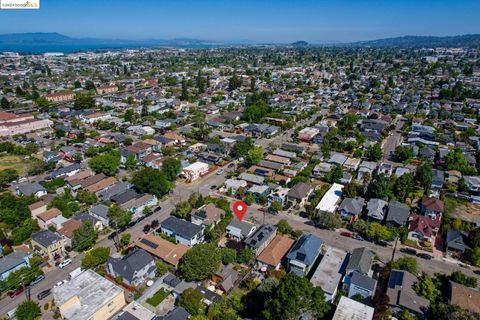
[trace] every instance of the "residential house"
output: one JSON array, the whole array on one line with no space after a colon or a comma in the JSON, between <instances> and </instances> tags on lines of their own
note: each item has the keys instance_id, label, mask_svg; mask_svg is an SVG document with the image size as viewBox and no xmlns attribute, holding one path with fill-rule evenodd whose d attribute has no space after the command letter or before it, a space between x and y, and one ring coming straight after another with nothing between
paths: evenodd
<instances>
[{"instance_id":1,"label":"residential house","mask_svg":"<svg viewBox=\"0 0 480 320\"><path fill-rule=\"evenodd\" d=\"M443 186L445 182L445 176L444 171L433 169L432 172L433 175L432 180L431 189L434 190L439 190L444 187Z\"/></svg>"},{"instance_id":2,"label":"residential house","mask_svg":"<svg viewBox=\"0 0 480 320\"><path fill-rule=\"evenodd\" d=\"M366 209L367 211L367 215L368 219L373 220L378 222L382 222L384 220L386 213L388 209L388 203L385 201L381 199L375 198L373 198L368 201Z\"/></svg>"},{"instance_id":3,"label":"residential house","mask_svg":"<svg viewBox=\"0 0 480 320\"><path fill-rule=\"evenodd\" d=\"M343 194L343 184L334 183L325 194L315 208L315 211L317 215L327 212L328 213L334 213L337 209L338 205Z\"/></svg>"},{"instance_id":4,"label":"residential house","mask_svg":"<svg viewBox=\"0 0 480 320\"><path fill-rule=\"evenodd\" d=\"M462 309L467 310L477 315L480 315L480 292L477 288L472 288L450 281L449 292L448 291L449 296L450 304L460 307Z\"/></svg>"},{"instance_id":5,"label":"residential house","mask_svg":"<svg viewBox=\"0 0 480 320\"><path fill-rule=\"evenodd\" d=\"M257 227L253 224L249 222L245 221L240 221L237 219L232 219L230 223L226 228L226 233L229 238L238 241L242 241L247 238L251 236L257 229Z\"/></svg>"},{"instance_id":6,"label":"residential house","mask_svg":"<svg viewBox=\"0 0 480 320\"><path fill-rule=\"evenodd\" d=\"M226 294L230 293L239 283L243 278L239 272L235 270L233 264L226 265L221 265L219 270L212 275L211 279L214 284L215 282L215 288L220 291Z\"/></svg>"},{"instance_id":7,"label":"residential house","mask_svg":"<svg viewBox=\"0 0 480 320\"><path fill-rule=\"evenodd\" d=\"M65 240L58 235L48 230L43 230L36 233L32 234L31 239L31 244L34 251L40 255L48 257L49 261L53 262L63 258L65 254Z\"/></svg>"},{"instance_id":8,"label":"residential house","mask_svg":"<svg viewBox=\"0 0 480 320\"><path fill-rule=\"evenodd\" d=\"M270 204L276 201L277 201L283 205L287 204L286 203L287 195L290 189L279 186L271 192L268 196L268 203Z\"/></svg>"},{"instance_id":9,"label":"residential house","mask_svg":"<svg viewBox=\"0 0 480 320\"><path fill-rule=\"evenodd\" d=\"M386 219L386 223L397 227L400 227L405 225L408 219L409 215L409 208L405 205L397 201L394 201L390 202Z\"/></svg>"},{"instance_id":10,"label":"residential house","mask_svg":"<svg viewBox=\"0 0 480 320\"><path fill-rule=\"evenodd\" d=\"M360 295L364 299L368 299L374 296L377 285L377 281L371 277L360 273L355 271L349 276L348 297L351 298L355 296Z\"/></svg>"},{"instance_id":11,"label":"residential house","mask_svg":"<svg viewBox=\"0 0 480 320\"><path fill-rule=\"evenodd\" d=\"M234 195L238 190L240 188L241 188L245 189L247 186L247 182L243 180L229 179L228 178L225 182L225 189L228 190L226 191L231 190Z\"/></svg>"},{"instance_id":12,"label":"residential house","mask_svg":"<svg viewBox=\"0 0 480 320\"><path fill-rule=\"evenodd\" d=\"M263 185L264 183L265 178L257 175L251 174L246 172L242 172L238 177L238 179L243 180L247 182L247 184L252 184Z\"/></svg>"},{"instance_id":13,"label":"residential house","mask_svg":"<svg viewBox=\"0 0 480 320\"><path fill-rule=\"evenodd\" d=\"M51 172L49 177L52 179L64 177L69 177L74 175L80 171L81 167L80 163L74 163L74 164L64 167L58 169Z\"/></svg>"},{"instance_id":14,"label":"residential house","mask_svg":"<svg viewBox=\"0 0 480 320\"><path fill-rule=\"evenodd\" d=\"M194 163L189 165L182 170L182 174L188 182L191 182L196 180L202 176L206 175L207 174L209 170L209 165L206 163L200 162L196 162Z\"/></svg>"},{"instance_id":15,"label":"residential house","mask_svg":"<svg viewBox=\"0 0 480 320\"><path fill-rule=\"evenodd\" d=\"M345 198L342 202L338 208L338 210L340 214L343 218L348 218L348 219L353 222L362 212L364 204L365 206L365 201L364 199L360 197L355 197L357 198Z\"/></svg>"},{"instance_id":16,"label":"residential house","mask_svg":"<svg viewBox=\"0 0 480 320\"><path fill-rule=\"evenodd\" d=\"M204 227L200 226L173 216L171 216L166 219L160 223L161 231L167 235L175 238L177 242L189 246L193 246L200 243L204 241Z\"/></svg>"},{"instance_id":17,"label":"residential house","mask_svg":"<svg viewBox=\"0 0 480 320\"><path fill-rule=\"evenodd\" d=\"M179 243L175 244L171 242L160 237L156 236L152 234L147 234L142 238L135 242L135 246L144 250L156 257L167 263L176 267L179 263L184 254L188 251L189 247Z\"/></svg>"},{"instance_id":18,"label":"residential house","mask_svg":"<svg viewBox=\"0 0 480 320\"><path fill-rule=\"evenodd\" d=\"M444 211L444 205L443 201L440 200L432 197L428 198L423 198L421 202L420 211L421 209L421 214L429 217L433 219L437 218L438 217L442 218Z\"/></svg>"},{"instance_id":19,"label":"residential house","mask_svg":"<svg viewBox=\"0 0 480 320\"><path fill-rule=\"evenodd\" d=\"M366 173L367 174L371 177L373 173L373 172L377 167L378 164L375 162L366 161L362 161L358 169L357 178L358 181L363 181L365 177Z\"/></svg>"},{"instance_id":20,"label":"residential house","mask_svg":"<svg viewBox=\"0 0 480 320\"><path fill-rule=\"evenodd\" d=\"M121 312L116 316L115 315L115 320L153 320L157 319L157 315L142 305L138 302L134 300L129 304L123 308Z\"/></svg>"},{"instance_id":21,"label":"residential house","mask_svg":"<svg viewBox=\"0 0 480 320\"><path fill-rule=\"evenodd\" d=\"M292 272L299 276L303 276L308 274L311 268L319 256L324 242L313 234L303 234L297 242L296 242L287 255L288 266L287 268L289 272Z\"/></svg>"},{"instance_id":22,"label":"residential house","mask_svg":"<svg viewBox=\"0 0 480 320\"><path fill-rule=\"evenodd\" d=\"M427 216L418 215L414 214L412 217L408 227L408 239L414 241L429 242L433 245L435 242L435 238L439 230L441 222L441 218L437 217L433 219Z\"/></svg>"},{"instance_id":23,"label":"residential house","mask_svg":"<svg viewBox=\"0 0 480 320\"><path fill-rule=\"evenodd\" d=\"M159 318L157 317L160 320L188 320L190 317L190 315L187 310L180 306L176 306L176 307L165 315Z\"/></svg>"},{"instance_id":24,"label":"residential house","mask_svg":"<svg viewBox=\"0 0 480 320\"><path fill-rule=\"evenodd\" d=\"M268 245L275 237L277 228L275 226L268 224L264 224L257 229L254 233L244 240L245 245L249 247L254 253L257 257Z\"/></svg>"},{"instance_id":25,"label":"residential house","mask_svg":"<svg viewBox=\"0 0 480 320\"><path fill-rule=\"evenodd\" d=\"M47 195L47 190L37 182L33 182L35 183L27 183L20 185L17 186L16 189L18 195L23 195L28 196L32 195L38 198L43 197L41 196Z\"/></svg>"},{"instance_id":26,"label":"residential house","mask_svg":"<svg viewBox=\"0 0 480 320\"><path fill-rule=\"evenodd\" d=\"M216 207L213 203L209 203L197 209L194 209L191 214L191 222L197 225L202 226L207 229L214 227L221 219L225 215L225 211L221 209Z\"/></svg>"},{"instance_id":27,"label":"residential house","mask_svg":"<svg viewBox=\"0 0 480 320\"><path fill-rule=\"evenodd\" d=\"M279 270L279 269L284 258L295 242L295 241L287 236L280 235L276 235L269 245L265 248L257 258L258 267L261 271L274 270Z\"/></svg>"},{"instance_id":28,"label":"residential house","mask_svg":"<svg viewBox=\"0 0 480 320\"><path fill-rule=\"evenodd\" d=\"M68 221L64 222L61 228L57 230L57 233L64 239L65 247L72 247L72 243L74 236L74 232L81 227L82 227L83 223L82 221L74 219L69 219Z\"/></svg>"},{"instance_id":29,"label":"residential house","mask_svg":"<svg viewBox=\"0 0 480 320\"><path fill-rule=\"evenodd\" d=\"M13 272L26 267L30 267L29 259L32 257L32 253L27 253L20 251L16 251L18 252L13 252L7 255L0 258L0 281L6 281L9 275Z\"/></svg>"},{"instance_id":30,"label":"residential house","mask_svg":"<svg viewBox=\"0 0 480 320\"><path fill-rule=\"evenodd\" d=\"M364 298L368 298L373 295L376 287L376 280L371 278L371 266L374 258L374 254L370 249L363 247L359 248L355 248L349 256L348 263L346 267L344 280L343 281L343 287L344 291L348 292L348 297L351 297L359 293Z\"/></svg>"},{"instance_id":31,"label":"residential house","mask_svg":"<svg viewBox=\"0 0 480 320\"><path fill-rule=\"evenodd\" d=\"M471 249L469 245L468 234L463 231L451 229L447 231L446 240L445 238L446 255L450 257L461 257L466 251Z\"/></svg>"},{"instance_id":32,"label":"residential house","mask_svg":"<svg viewBox=\"0 0 480 320\"><path fill-rule=\"evenodd\" d=\"M52 220L56 218L57 217L62 215L62 213L59 209L55 208L52 208L36 216L37 222L38 220L38 225L43 229L48 229L49 225L53 224L52 223Z\"/></svg>"},{"instance_id":33,"label":"residential house","mask_svg":"<svg viewBox=\"0 0 480 320\"><path fill-rule=\"evenodd\" d=\"M109 226L109 219L108 215L109 207L103 204L98 204L89 209L88 213L92 216L101 221L101 223L105 226Z\"/></svg>"},{"instance_id":34,"label":"residential house","mask_svg":"<svg viewBox=\"0 0 480 320\"><path fill-rule=\"evenodd\" d=\"M118 286L111 281L101 276L92 270L87 269L69 281L52 289L55 305L58 309L60 314L63 319L76 320L82 320L86 319L97 320L109 319L122 309L126 303L123 289Z\"/></svg>"},{"instance_id":35,"label":"residential house","mask_svg":"<svg viewBox=\"0 0 480 320\"><path fill-rule=\"evenodd\" d=\"M28 207L32 217L35 217L44 212L47 210L47 204L42 200L40 200L29 205Z\"/></svg>"},{"instance_id":36,"label":"residential house","mask_svg":"<svg viewBox=\"0 0 480 320\"><path fill-rule=\"evenodd\" d=\"M149 279L154 279L156 272L156 267L155 262L151 255L146 251L142 249L138 249L131 252L127 255L121 258L109 257L106 268L107 272L114 277L121 277L124 283L131 286L139 286Z\"/></svg>"},{"instance_id":37,"label":"residential house","mask_svg":"<svg viewBox=\"0 0 480 320\"><path fill-rule=\"evenodd\" d=\"M406 271L394 269L391 270L386 293L389 298L389 305L395 313L402 310L406 310L415 315L420 317L424 317L430 305L428 299L420 296L414 291L413 286L418 280L414 275Z\"/></svg>"},{"instance_id":38,"label":"residential house","mask_svg":"<svg viewBox=\"0 0 480 320\"><path fill-rule=\"evenodd\" d=\"M333 303L338 291L339 284L344 274L345 263L347 252L333 247L328 247L320 262L314 272L310 280L310 281L314 287L320 287L323 289L325 296L325 301L328 303Z\"/></svg>"},{"instance_id":39,"label":"residential house","mask_svg":"<svg viewBox=\"0 0 480 320\"><path fill-rule=\"evenodd\" d=\"M372 320L374 313L374 308L357 301L344 296L342 296L337 306L334 314L332 320Z\"/></svg>"},{"instance_id":40,"label":"residential house","mask_svg":"<svg viewBox=\"0 0 480 320\"><path fill-rule=\"evenodd\" d=\"M291 206L296 206L303 207L308 199L309 195L313 192L313 189L310 184L302 182L295 184L289 191L288 191L286 199L289 204L293 205Z\"/></svg>"}]
</instances>

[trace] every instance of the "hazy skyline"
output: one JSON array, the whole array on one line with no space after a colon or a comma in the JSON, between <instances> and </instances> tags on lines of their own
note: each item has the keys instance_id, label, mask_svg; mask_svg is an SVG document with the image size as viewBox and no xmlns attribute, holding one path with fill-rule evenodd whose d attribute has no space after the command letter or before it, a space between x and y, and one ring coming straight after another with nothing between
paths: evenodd
<instances>
[{"instance_id":1,"label":"hazy skyline","mask_svg":"<svg viewBox=\"0 0 480 320\"><path fill-rule=\"evenodd\" d=\"M480 33L480 20L477 15L480 10L480 1L372 1L319 1L299 0L295 1L273 0L216 1L212 0L169 1L157 0L118 1L105 0L101 1L85 0L81 1L65 0L40 0L41 10L0 10L0 33L47 32L56 32L75 37L115 38L124 39L166 39L186 37L208 40L230 41L249 40L259 42L289 42L299 40L305 40L310 42L333 41L346 42L409 35L429 35L438 36Z\"/></svg>"}]
</instances>

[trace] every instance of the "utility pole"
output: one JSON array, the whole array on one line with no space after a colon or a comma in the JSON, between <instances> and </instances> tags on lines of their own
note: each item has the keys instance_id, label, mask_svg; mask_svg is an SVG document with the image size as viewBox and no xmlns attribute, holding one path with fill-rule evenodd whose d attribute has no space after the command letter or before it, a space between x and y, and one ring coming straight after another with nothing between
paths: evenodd
<instances>
[{"instance_id":1,"label":"utility pole","mask_svg":"<svg viewBox=\"0 0 480 320\"><path fill-rule=\"evenodd\" d=\"M395 242L394 247L392 253L391 262L395 261L394 260L396 249L398 241L398 235L395 239Z\"/></svg>"}]
</instances>

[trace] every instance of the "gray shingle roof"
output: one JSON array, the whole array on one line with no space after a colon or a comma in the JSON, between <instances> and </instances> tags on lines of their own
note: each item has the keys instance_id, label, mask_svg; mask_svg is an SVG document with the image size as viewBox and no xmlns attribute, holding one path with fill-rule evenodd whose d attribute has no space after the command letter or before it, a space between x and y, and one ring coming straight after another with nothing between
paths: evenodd
<instances>
[{"instance_id":1,"label":"gray shingle roof","mask_svg":"<svg viewBox=\"0 0 480 320\"><path fill-rule=\"evenodd\" d=\"M393 201L391 202L390 202L386 221L389 222L393 222L397 224L398 225L405 225L408 219L409 213L409 208L405 205L397 201Z\"/></svg>"},{"instance_id":2,"label":"gray shingle roof","mask_svg":"<svg viewBox=\"0 0 480 320\"><path fill-rule=\"evenodd\" d=\"M297 241L288 254L287 257L288 260L296 260L301 262L308 266L309 265L313 264L314 260L318 255L323 245L323 241L319 238L312 234L302 235L300 239Z\"/></svg>"},{"instance_id":3,"label":"gray shingle roof","mask_svg":"<svg viewBox=\"0 0 480 320\"><path fill-rule=\"evenodd\" d=\"M203 230L203 228L190 222L178 218L173 216L170 216L161 223L161 227L170 230L179 235L183 238L187 239L191 239L195 237L199 233Z\"/></svg>"},{"instance_id":4,"label":"gray shingle roof","mask_svg":"<svg viewBox=\"0 0 480 320\"><path fill-rule=\"evenodd\" d=\"M355 248L349 258L348 264L347 265L346 270L350 271L354 270L363 274L367 274L370 270L374 255L368 248L363 247L361 248Z\"/></svg>"},{"instance_id":5,"label":"gray shingle roof","mask_svg":"<svg viewBox=\"0 0 480 320\"><path fill-rule=\"evenodd\" d=\"M26 262L25 259L29 254L22 252L14 252L10 254L5 256L0 259L0 274L2 274L6 271L10 270Z\"/></svg>"},{"instance_id":6,"label":"gray shingle roof","mask_svg":"<svg viewBox=\"0 0 480 320\"><path fill-rule=\"evenodd\" d=\"M308 183L300 182L293 186L289 191L287 195L289 197L297 199L302 199L307 196L311 189L311 187Z\"/></svg>"},{"instance_id":7,"label":"gray shingle roof","mask_svg":"<svg viewBox=\"0 0 480 320\"><path fill-rule=\"evenodd\" d=\"M376 287L377 281L374 279L366 275L356 272L355 271L352 275L351 280L351 284L353 284L369 290L374 291Z\"/></svg>"},{"instance_id":8,"label":"gray shingle roof","mask_svg":"<svg viewBox=\"0 0 480 320\"><path fill-rule=\"evenodd\" d=\"M145 267L153 262L153 258L149 253L142 249L139 249L132 252L126 256L122 258L115 258L109 257L108 263L116 273L122 276L122 277L130 282L134 280L134 274Z\"/></svg>"},{"instance_id":9,"label":"gray shingle roof","mask_svg":"<svg viewBox=\"0 0 480 320\"><path fill-rule=\"evenodd\" d=\"M31 239L45 247L49 246L55 242L61 241L61 237L58 235L48 230L42 230L32 235Z\"/></svg>"},{"instance_id":10,"label":"gray shingle roof","mask_svg":"<svg viewBox=\"0 0 480 320\"><path fill-rule=\"evenodd\" d=\"M267 239L271 239L271 237L270 237L272 233L276 233L277 228L275 226L268 224L266 224L261 226L258 230L244 241L246 245L256 249L257 248L261 247L261 246Z\"/></svg>"}]
</instances>

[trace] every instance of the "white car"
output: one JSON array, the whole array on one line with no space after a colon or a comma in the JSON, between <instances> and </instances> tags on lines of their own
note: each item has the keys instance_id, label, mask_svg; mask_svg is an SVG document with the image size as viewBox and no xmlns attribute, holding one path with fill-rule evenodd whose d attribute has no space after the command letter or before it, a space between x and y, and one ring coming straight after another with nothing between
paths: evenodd
<instances>
[{"instance_id":1,"label":"white car","mask_svg":"<svg viewBox=\"0 0 480 320\"><path fill-rule=\"evenodd\" d=\"M223 169L219 169L216 174L219 175L223 174L224 172L224 170Z\"/></svg>"},{"instance_id":2,"label":"white car","mask_svg":"<svg viewBox=\"0 0 480 320\"><path fill-rule=\"evenodd\" d=\"M63 280L62 280L56 283L55 286L56 287L63 285L63 284L69 282L65 279Z\"/></svg>"},{"instance_id":3,"label":"white car","mask_svg":"<svg viewBox=\"0 0 480 320\"><path fill-rule=\"evenodd\" d=\"M66 259L62 262L59 264L59 268L62 269L71 263L72 263L72 259L68 258L69 259Z\"/></svg>"}]
</instances>

